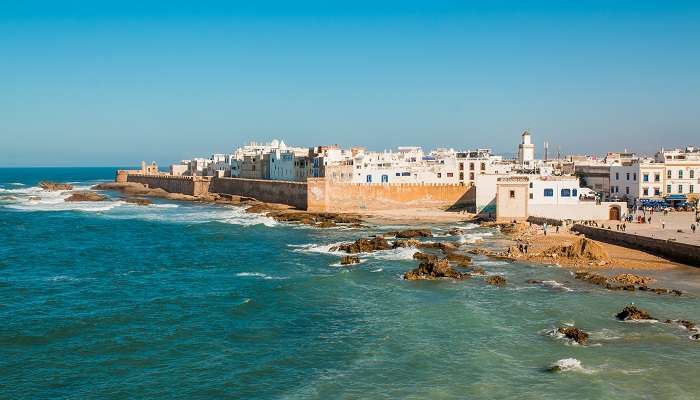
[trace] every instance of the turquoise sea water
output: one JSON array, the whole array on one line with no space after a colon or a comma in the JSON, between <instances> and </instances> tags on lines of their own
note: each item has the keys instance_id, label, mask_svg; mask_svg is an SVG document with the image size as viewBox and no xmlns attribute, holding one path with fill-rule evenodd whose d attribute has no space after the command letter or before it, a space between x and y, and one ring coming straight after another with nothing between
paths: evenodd
<instances>
[{"instance_id":1,"label":"turquoise sea water","mask_svg":"<svg viewBox=\"0 0 700 400\"><path fill-rule=\"evenodd\" d=\"M527 399L695 399L700 397L700 342L689 340L687 331L662 323L625 323L616 321L613 315L631 301L660 319L681 318L700 321L698 271L690 268L663 273L657 286L678 287L690 293L682 297L608 291L574 280L567 269L475 258L474 262L493 274L503 274L509 282L505 288L490 287L479 277L464 281L403 282L400 274L416 266L411 250L391 250L362 256L363 262L351 268L337 267L339 256L328 251L329 245L397 227L323 230L285 225L232 207L159 201L147 207L123 203L115 192L106 203L64 203L67 194L43 192L34 186L42 179L73 182L80 188L113 178L114 168L0 170L0 399L97 398L201 399L220 398L263 399L273 398L466 399L522 398ZM499 246L505 239L496 231L464 223L434 226L438 234L455 225L467 229L463 236L438 238L470 245ZM590 346L573 345L547 334L548 330L571 323L591 333ZM571 357L582 365L558 374L544 371L550 364ZM550 280L546 286L526 284L526 279Z\"/></svg>"}]
</instances>

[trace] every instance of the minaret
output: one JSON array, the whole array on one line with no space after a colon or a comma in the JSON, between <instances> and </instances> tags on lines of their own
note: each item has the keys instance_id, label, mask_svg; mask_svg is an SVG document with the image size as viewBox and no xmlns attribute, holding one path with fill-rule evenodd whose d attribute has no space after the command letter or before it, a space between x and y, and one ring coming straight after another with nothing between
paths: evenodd
<instances>
[{"instance_id":1,"label":"minaret","mask_svg":"<svg viewBox=\"0 0 700 400\"><path fill-rule=\"evenodd\" d=\"M522 141L518 148L518 163L522 165L529 164L534 161L535 145L531 141L531 137L530 133L526 130L521 134Z\"/></svg>"}]
</instances>

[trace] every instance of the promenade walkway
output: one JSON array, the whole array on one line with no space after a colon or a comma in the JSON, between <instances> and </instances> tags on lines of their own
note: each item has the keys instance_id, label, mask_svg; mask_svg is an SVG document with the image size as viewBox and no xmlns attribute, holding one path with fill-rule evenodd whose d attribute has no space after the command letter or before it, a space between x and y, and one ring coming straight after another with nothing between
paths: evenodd
<instances>
[{"instance_id":1,"label":"promenade walkway","mask_svg":"<svg viewBox=\"0 0 700 400\"><path fill-rule=\"evenodd\" d=\"M647 217L651 216L651 223L640 224L635 222L631 223L626 223L626 232L649 237L666 240L671 239L681 242L700 246L700 226L694 222L694 212L670 212L666 215L661 212L656 212L650 215L647 211ZM690 226L695 223L697 228L695 234L691 231ZM662 229L662 220L666 225ZM616 224L612 224L614 230Z\"/></svg>"}]
</instances>

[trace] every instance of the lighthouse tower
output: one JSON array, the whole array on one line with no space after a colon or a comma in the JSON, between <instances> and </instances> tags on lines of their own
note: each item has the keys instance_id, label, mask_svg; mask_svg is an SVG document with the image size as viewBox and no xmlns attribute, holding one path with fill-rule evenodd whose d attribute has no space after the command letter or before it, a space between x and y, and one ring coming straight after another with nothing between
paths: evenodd
<instances>
[{"instance_id":1,"label":"lighthouse tower","mask_svg":"<svg viewBox=\"0 0 700 400\"><path fill-rule=\"evenodd\" d=\"M532 142L530 133L526 129L521 136L522 140L518 148L518 163L522 165L527 165L531 164L534 160L535 156L535 146Z\"/></svg>"}]
</instances>

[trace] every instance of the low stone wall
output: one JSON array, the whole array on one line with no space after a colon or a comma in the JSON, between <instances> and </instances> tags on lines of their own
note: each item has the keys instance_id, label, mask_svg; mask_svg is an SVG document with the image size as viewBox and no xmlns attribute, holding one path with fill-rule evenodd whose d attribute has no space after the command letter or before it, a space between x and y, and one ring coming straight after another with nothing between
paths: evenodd
<instances>
[{"instance_id":1,"label":"low stone wall","mask_svg":"<svg viewBox=\"0 0 700 400\"><path fill-rule=\"evenodd\" d=\"M572 227L572 230L583 234L588 238L612 244L640 250L677 262L698 267L700 267L700 246L678 242L652 238L644 236L593 227L577 224Z\"/></svg>"},{"instance_id":2,"label":"low stone wall","mask_svg":"<svg viewBox=\"0 0 700 400\"><path fill-rule=\"evenodd\" d=\"M303 182L268 180L247 179L241 178L214 178L210 184L209 191L214 193L227 194L254 198L262 202L277 203L289 205L302 210L307 209L307 184Z\"/></svg>"},{"instance_id":3,"label":"low stone wall","mask_svg":"<svg viewBox=\"0 0 700 400\"><path fill-rule=\"evenodd\" d=\"M329 181L323 178L309 178L307 182L308 186L308 207L309 211L326 212L364 212L376 210L398 210L408 208L459 208L474 204L475 199L474 194L475 192L471 186L440 184L363 184L336 182Z\"/></svg>"},{"instance_id":4,"label":"low stone wall","mask_svg":"<svg viewBox=\"0 0 700 400\"><path fill-rule=\"evenodd\" d=\"M164 174L126 174L126 181L140 183L145 185L150 188L154 189L159 188L171 193L177 193L195 196L208 192L210 186L211 178L186 176L175 176Z\"/></svg>"},{"instance_id":5,"label":"low stone wall","mask_svg":"<svg viewBox=\"0 0 700 400\"><path fill-rule=\"evenodd\" d=\"M546 223L551 226L563 226L563 224L562 220L549 218L539 217L533 216L529 216L526 221L537 225L544 225L544 223Z\"/></svg>"}]
</instances>

